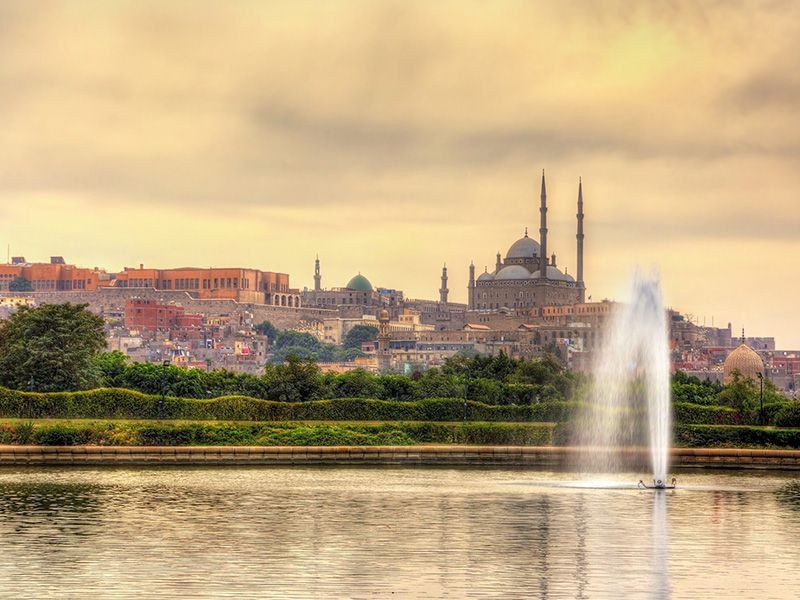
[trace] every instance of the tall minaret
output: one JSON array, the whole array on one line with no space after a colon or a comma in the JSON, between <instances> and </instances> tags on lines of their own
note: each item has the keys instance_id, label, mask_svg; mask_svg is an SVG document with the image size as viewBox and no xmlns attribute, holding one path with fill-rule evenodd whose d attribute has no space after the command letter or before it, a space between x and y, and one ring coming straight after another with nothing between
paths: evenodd
<instances>
[{"instance_id":1,"label":"tall minaret","mask_svg":"<svg viewBox=\"0 0 800 600\"><path fill-rule=\"evenodd\" d=\"M540 277L547 279L547 216L546 193L545 175L543 169L541 187L540 222Z\"/></svg>"},{"instance_id":2,"label":"tall minaret","mask_svg":"<svg viewBox=\"0 0 800 600\"><path fill-rule=\"evenodd\" d=\"M318 292L321 291L321 280L320 267L320 263L318 255L316 257L315 263L314 286L314 290Z\"/></svg>"},{"instance_id":3,"label":"tall minaret","mask_svg":"<svg viewBox=\"0 0 800 600\"><path fill-rule=\"evenodd\" d=\"M580 290L580 303L585 302L585 293L583 256L584 236L583 226L584 216L582 190L582 181L579 177L578 203L577 208L577 283Z\"/></svg>"},{"instance_id":4,"label":"tall minaret","mask_svg":"<svg viewBox=\"0 0 800 600\"><path fill-rule=\"evenodd\" d=\"M441 282L441 286L439 290L440 294L440 303L446 304L448 300L448 295L447 272L447 268L445 263L442 270Z\"/></svg>"},{"instance_id":5,"label":"tall minaret","mask_svg":"<svg viewBox=\"0 0 800 600\"><path fill-rule=\"evenodd\" d=\"M475 288L475 267L473 261L471 261L469 268L468 298L468 306L469 310L474 310L475 306L474 298Z\"/></svg>"}]
</instances>

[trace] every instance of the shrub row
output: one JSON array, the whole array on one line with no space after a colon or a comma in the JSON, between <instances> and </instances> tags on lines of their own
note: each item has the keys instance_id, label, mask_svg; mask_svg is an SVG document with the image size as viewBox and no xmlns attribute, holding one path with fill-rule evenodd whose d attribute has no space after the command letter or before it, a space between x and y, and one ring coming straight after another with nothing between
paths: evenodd
<instances>
[{"instance_id":1,"label":"shrub row","mask_svg":"<svg viewBox=\"0 0 800 600\"><path fill-rule=\"evenodd\" d=\"M130 422L38 423L26 422L0 425L0 444L74 445L137 445L141 446L222 445L292 445L296 446L458 444L503 445L564 445L570 443L567 424L537 423L486 423L401 422L374 424L348 423L312 425L288 422L258 423ZM800 429L775 429L743 426L677 425L673 445L682 447L800 448Z\"/></svg>"},{"instance_id":2,"label":"shrub row","mask_svg":"<svg viewBox=\"0 0 800 600\"><path fill-rule=\"evenodd\" d=\"M299 423L198 423L106 422L37 424L26 423L0 425L0 444L69 445L132 445L136 446L231 445L269 446L274 445L308 446L363 445L411 445L421 443L452 444L546 445L551 444L553 424L533 424L475 423L454 424L434 423L335 424L306 425Z\"/></svg>"},{"instance_id":3,"label":"shrub row","mask_svg":"<svg viewBox=\"0 0 800 600\"><path fill-rule=\"evenodd\" d=\"M761 427L743 426L719 426L685 424L675 426L674 445L678 447L707 447L768 448L800 448L800 429L777 429Z\"/></svg>"},{"instance_id":4,"label":"shrub row","mask_svg":"<svg viewBox=\"0 0 800 600\"><path fill-rule=\"evenodd\" d=\"M0 417L21 418L171 419L198 420L261 421L461 421L465 418L464 400L458 398L434 398L412 401L394 401L352 398L298 402L280 402L261 400L245 396L225 396L206 400L148 395L130 390L113 388L74 392L34 393L0 388ZM578 402L550 401L527 405L490 405L468 400L466 408L466 418L470 421L505 422L563 422L585 405ZM741 424L741 415L733 408L674 403L675 421L680 423L721 424ZM784 421L791 424L792 414L788 413ZM770 413L783 415L782 409L776 409Z\"/></svg>"},{"instance_id":5,"label":"shrub row","mask_svg":"<svg viewBox=\"0 0 800 600\"><path fill-rule=\"evenodd\" d=\"M299 402L274 402L242 396L227 396L206 400L155 396L124 389L99 389L79 392L33 393L0 388L0 417L25 418L179 419L188 420L285 421L331 420L380 421L462 421L465 415L464 400L455 398L435 398L413 401L392 401L352 398ZM491 405L469 401L466 409L468 421L548 422L566 420L578 403L546 402L527 406Z\"/></svg>"}]
</instances>

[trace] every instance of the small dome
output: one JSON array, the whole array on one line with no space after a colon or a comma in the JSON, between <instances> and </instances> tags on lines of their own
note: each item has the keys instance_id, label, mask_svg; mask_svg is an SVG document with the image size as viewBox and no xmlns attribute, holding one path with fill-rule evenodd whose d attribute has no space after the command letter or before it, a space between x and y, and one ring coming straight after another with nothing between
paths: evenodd
<instances>
[{"instance_id":1,"label":"small dome","mask_svg":"<svg viewBox=\"0 0 800 600\"><path fill-rule=\"evenodd\" d=\"M507 252L506 259L533 258L540 256L540 244L526 235L515 242L512 245Z\"/></svg>"},{"instance_id":2,"label":"small dome","mask_svg":"<svg viewBox=\"0 0 800 600\"><path fill-rule=\"evenodd\" d=\"M530 275L529 271L520 265L510 265L501 269L494 277L495 280L515 280L528 279Z\"/></svg>"},{"instance_id":3,"label":"small dome","mask_svg":"<svg viewBox=\"0 0 800 600\"><path fill-rule=\"evenodd\" d=\"M490 281L494 280L494 276L491 272L490 274L488 271L483 273L477 278L477 281Z\"/></svg>"},{"instance_id":4,"label":"small dome","mask_svg":"<svg viewBox=\"0 0 800 600\"><path fill-rule=\"evenodd\" d=\"M733 378L732 374L734 370L738 371L743 378L757 379L757 373L764 373L764 363L760 356L746 344L742 343L728 355L723 365L724 379L726 384L731 382Z\"/></svg>"},{"instance_id":5,"label":"small dome","mask_svg":"<svg viewBox=\"0 0 800 600\"><path fill-rule=\"evenodd\" d=\"M379 321L384 321L388 322L390 320L390 316L388 311L386 309L382 309L379 314Z\"/></svg>"},{"instance_id":6,"label":"small dome","mask_svg":"<svg viewBox=\"0 0 800 600\"><path fill-rule=\"evenodd\" d=\"M370 292L374 290L371 284L368 279L359 273L359 274L350 279L350 280L345 287L350 290Z\"/></svg>"},{"instance_id":7,"label":"small dome","mask_svg":"<svg viewBox=\"0 0 800 600\"><path fill-rule=\"evenodd\" d=\"M559 281L571 282L575 282L575 280L571 275L563 273L556 267L548 266L547 269L547 277L552 280ZM529 277L532 279L540 278L541 274L539 270L537 270Z\"/></svg>"}]
</instances>

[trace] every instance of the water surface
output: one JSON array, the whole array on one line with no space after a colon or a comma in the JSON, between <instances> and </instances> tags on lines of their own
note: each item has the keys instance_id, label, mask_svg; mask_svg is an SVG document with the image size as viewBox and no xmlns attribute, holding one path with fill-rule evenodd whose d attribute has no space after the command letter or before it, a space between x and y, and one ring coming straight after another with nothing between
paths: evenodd
<instances>
[{"instance_id":1,"label":"water surface","mask_svg":"<svg viewBox=\"0 0 800 600\"><path fill-rule=\"evenodd\" d=\"M0 470L0 595L5 598L189 598L430 598L796 598L800 574L800 474L767 472L679 473L679 490L657 493L632 489L640 474L597 475L589 485L575 473L556 473L521 469L324 467L226 467L222 468L41 468Z\"/></svg>"}]
</instances>

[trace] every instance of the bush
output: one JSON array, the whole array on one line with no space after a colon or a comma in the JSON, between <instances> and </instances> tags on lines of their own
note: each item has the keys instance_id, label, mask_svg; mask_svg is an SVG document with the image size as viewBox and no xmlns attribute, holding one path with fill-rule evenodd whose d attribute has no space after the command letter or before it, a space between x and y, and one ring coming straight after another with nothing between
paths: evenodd
<instances>
[{"instance_id":1,"label":"bush","mask_svg":"<svg viewBox=\"0 0 800 600\"><path fill-rule=\"evenodd\" d=\"M126 389L98 389L82 392L32 393L0 388L0 417L15 418L42 418L167 419L245 421L418 421L459 422L465 420L464 400L460 398L429 398L408 401L343 398L297 402L275 402L237 395L205 399L182 398L148 395ZM569 420L585 404L574 401L549 401L530 404L488 404L467 400L466 420L486 422L561 422ZM725 425L742 424L741 416L734 408L674 403L674 422ZM774 410L783 415L783 409L768 407L764 411L769 416Z\"/></svg>"},{"instance_id":2,"label":"bush","mask_svg":"<svg viewBox=\"0 0 800 600\"><path fill-rule=\"evenodd\" d=\"M23 423L15 425L0 425L0 440L4 443L32 443L42 445L127 445L154 446L225 445L268 445L317 446L352 445L364 446L379 445L410 445L420 443L453 444L546 445L551 443L552 424L471 423L463 424L428 423L403 423L360 424L354 423L305 425L300 423L161 423L155 422L82 423L78 424L66 423L34 425ZM23 441L26 429L29 439Z\"/></svg>"},{"instance_id":3,"label":"bush","mask_svg":"<svg viewBox=\"0 0 800 600\"><path fill-rule=\"evenodd\" d=\"M740 413L733 408L720 406L709 406L678 402L673 404L673 411L674 421L678 423L689 423L723 425L736 425L742 423L742 417Z\"/></svg>"},{"instance_id":4,"label":"bush","mask_svg":"<svg viewBox=\"0 0 800 600\"><path fill-rule=\"evenodd\" d=\"M762 427L740 426L678 425L675 429L674 442L676 446L685 447L740 447L763 448L800 448L800 429L775 429Z\"/></svg>"},{"instance_id":5,"label":"bush","mask_svg":"<svg viewBox=\"0 0 800 600\"><path fill-rule=\"evenodd\" d=\"M792 403L787 403L776 412L774 419L774 421L777 426L784 427L800 427L800 402L790 402ZM767 407L765 406L765 412Z\"/></svg>"}]
</instances>

